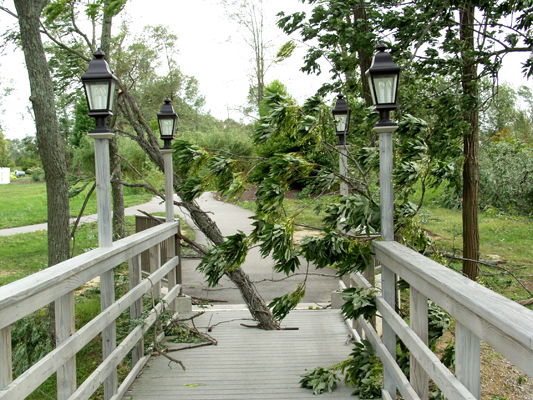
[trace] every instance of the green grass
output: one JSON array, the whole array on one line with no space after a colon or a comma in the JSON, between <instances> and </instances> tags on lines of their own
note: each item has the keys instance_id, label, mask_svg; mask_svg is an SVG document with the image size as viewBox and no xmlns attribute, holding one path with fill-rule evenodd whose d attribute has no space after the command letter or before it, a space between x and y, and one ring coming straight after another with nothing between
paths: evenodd
<instances>
[{"instance_id":1,"label":"green grass","mask_svg":"<svg viewBox=\"0 0 533 400\"><path fill-rule=\"evenodd\" d=\"M527 290L519 284L514 277L502 270L482 265L479 282L491 289L513 300L518 300L530 298L533 291L533 248L532 244L533 232L533 222L530 218L483 212L479 214L480 250L482 260L501 261L500 267L510 271L526 286ZM430 233L437 248L460 256L462 252L462 230L461 211L435 207L425 207L418 216L422 226ZM459 272L461 271L461 262L450 262L449 266Z\"/></svg>"},{"instance_id":2,"label":"green grass","mask_svg":"<svg viewBox=\"0 0 533 400\"><path fill-rule=\"evenodd\" d=\"M46 188L45 183L17 183L19 184L0 185L0 229L42 223L47 221L47 213ZM148 201L152 198L152 194L136 191L125 187L124 194L124 198L125 208ZM70 211L71 217L76 217L80 210L86 194L89 189L88 186L83 192L70 199ZM93 193L88 203L84 213L86 215L96 213L96 194Z\"/></svg>"}]
</instances>

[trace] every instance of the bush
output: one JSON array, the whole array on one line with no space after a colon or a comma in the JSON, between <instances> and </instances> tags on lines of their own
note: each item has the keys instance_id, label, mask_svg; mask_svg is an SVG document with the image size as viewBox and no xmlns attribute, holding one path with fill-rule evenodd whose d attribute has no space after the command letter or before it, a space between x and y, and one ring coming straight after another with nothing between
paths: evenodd
<instances>
[{"instance_id":1,"label":"bush","mask_svg":"<svg viewBox=\"0 0 533 400\"><path fill-rule=\"evenodd\" d=\"M480 172L480 206L484 208L491 206L504 211L512 211L524 214L533 214L533 151L523 143L512 139L486 142L481 148L479 162Z\"/></svg>"},{"instance_id":2,"label":"bush","mask_svg":"<svg viewBox=\"0 0 533 400\"><path fill-rule=\"evenodd\" d=\"M45 177L44 171L42 168L36 167L34 167L27 170L27 174L31 175L31 177L34 182L39 182L44 181Z\"/></svg>"},{"instance_id":3,"label":"bush","mask_svg":"<svg viewBox=\"0 0 533 400\"><path fill-rule=\"evenodd\" d=\"M239 126L234 126L228 121L228 125L222 130L215 129L208 132L190 131L180 133L179 138L209 149L213 151L219 151L228 153L239 156L252 156L254 149L251 138L248 131Z\"/></svg>"}]
</instances>

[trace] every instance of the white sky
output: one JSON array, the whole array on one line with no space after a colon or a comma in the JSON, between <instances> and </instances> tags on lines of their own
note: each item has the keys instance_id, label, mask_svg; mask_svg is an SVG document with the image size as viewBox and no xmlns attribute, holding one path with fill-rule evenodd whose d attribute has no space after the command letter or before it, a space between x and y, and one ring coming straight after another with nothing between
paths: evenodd
<instances>
[{"instance_id":1,"label":"white sky","mask_svg":"<svg viewBox=\"0 0 533 400\"><path fill-rule=\"evenodd\" d=\"M239 26L228 19L219 0L130 0L122 16L131 22L131 32L140 32L145 25L167 25L178 37L178 63L185 74L194 76L199 80L200 91L206 98L205 110L220 119L231 118L241 121L242 115L237 109L245 104L252 68L252 56L250 48L245 44ZM0 124L6 137L12 139L34 134L35 130L29 107L29 85L22 52L12 46L0 58L0 91L6 87L14 88L13 92L4 98L0 107ZM280 64L274 65L267 72L267 83L277 78L287 85L289 91L299 102L314 94L317 88L328 79L327 66L321 76L308 75L299 71L306 48L302 44L292 57ZM265 38L272 41L272 54L289 39L275 25L275 14L281 10L292 12L304 8L300 0L264 0L265 22ZM507 57L499 79L516 87L525 84L533 86L531 80L527 83L520 72L520 62L527 56L522 54L512 54ZM0 11L0 30L7 26L14 26L16 22L14 18ZM14 11L12 0L0 0L1 4Z\"/></svg>"}]
</instances>

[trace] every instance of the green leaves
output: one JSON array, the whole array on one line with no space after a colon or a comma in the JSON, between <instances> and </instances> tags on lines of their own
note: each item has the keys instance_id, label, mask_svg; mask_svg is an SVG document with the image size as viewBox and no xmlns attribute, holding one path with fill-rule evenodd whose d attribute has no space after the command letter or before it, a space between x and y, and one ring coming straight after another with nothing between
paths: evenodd
<instances>
[{"instance_id":1,"label":"green leaves","mask_svg":"<svg viewBox=\"0 0 533 400\"><path fill-rule=\"evenodd\" d=\"M263 257L267 257L272 251L272 256L276 262L274 268L276 272L283 272L288 275L300 267L300 262L294 249L292 244L294 229L292 221L289 220L282 224L262 222L263 223L256 223L256 230L253 235L260 241L260 252Z\"/></svg>"},{"instance_id":2,"label":"green leaves","mask_svg":"<svg viewBox=\"0 0 533 400\"><path fill-rule=\"evenodd\" d=\"M301 375L300 385L304 388L311 389L314 395L318 395L327 392L331 392L335 389L337 384L338 377L334 370L318 367L311 371Z\"/></svg>"},{"instance_id":3,"label":"green leaves","mask_svg":"<svg viewBox=\"0 0 533 400\"><path fill-rule=\"evenodd\" d=\"M372 289L368 289L360 287L352 287L342 291L341 296L345 302L341 307L341 311L345 318L346 319L356 319L362 315L365 319L369 319L375 315L376 311L375 295L376 291Z\"/></svg>"},{"instance_id":4,"label":"green leaves","mask_svg":"<svg viewBox=\"0 0 533 400\"><path fill-rule=\"evenodd\" d=\"M217 285L225 272L233 270L241 266L245 259L247 254L249 241L245 233L239 231L237 234L226 237L226 241L211 249L207 255L203 259L196 269L206 275L208 284L211 287Z\"/></svg>"},{"instance_id":5,"label":"green leaves","mask_svg":"<svg viewBox=\"0 0 533 400\"><path fill-rule=\"evenodd\" d=\"M201 178L194 176L183 180L180 185L178 190L183 201L192 201L203 193L204 190L202 180Z\"/></svg>"},{"instance_id":6,"label":"green leaves","mask_svg":"<svg viewBox=\"0 0 533 400\"><path fill-rule=\"evenodd\" d=\"M198 170L209 158L209 154L205 150L198 146L190 143L184 140L176 140L173 145L175 150L174 155L174 161L177 171L184 175Z\"/></svg>"},{"instance_id":7,"label":"green leaves","mask_svg":"<svg viewBox=\"0 0 533 400\"><path fill-rule=\"evenodd\" d=\"M299 284L295 291L273 299L268 305L272 310L273 317L277 320L280 321L286 317L290 311L294 309L305 295L305 287Z\"/></svg>"},{"instance_id":8,"label":"green leaves","mask_svg":"<svg viewBox=\"0 0 533 400\"><path fill-rule=\"evenodd\" d=\"M383 375L383 371L381 362L368 341L364 340L361 342L354 343L354 347L344 371L346 384L355 387L353 394L365 399L379 398L381 395L381 391Z\"/></svg>"}]
</instances>

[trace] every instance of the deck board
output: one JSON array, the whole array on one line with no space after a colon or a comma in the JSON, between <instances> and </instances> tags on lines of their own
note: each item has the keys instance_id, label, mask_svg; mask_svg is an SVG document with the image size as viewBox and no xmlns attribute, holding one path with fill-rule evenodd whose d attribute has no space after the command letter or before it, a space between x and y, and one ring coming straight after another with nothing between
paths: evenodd
<instances>
[{"instance_id":1,"label":"deck board","mask_svg":"<svg viewBox=\"0 0 533 400\"><path fill-rule=\"evenodd\" d=\"M352 347L347 341L348 331L338 310L295 310L285 320L283 326L300 328L296 330L264 331L240 326L241 320L217 325L210 334L217 339L218 345L185 350L172 353L173 357L180 359L186 366L186 372L176 365L169 366L169 361L162 357L154 357L131 387L124 399L135 400L221 400L225 399L268 400L317 399L310 390L300 388L298 382L302 373L318 366L326 366L339 362L348 356ZM238 318L251 318L247 310L218 310L207 312L195 321L197 327ZM357 399L349 394L354 390L341 384L335 392L319 396L324 399Z\"/></svg>"}]
</instances>

